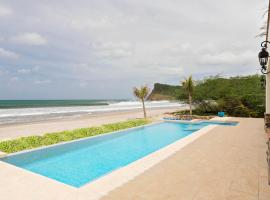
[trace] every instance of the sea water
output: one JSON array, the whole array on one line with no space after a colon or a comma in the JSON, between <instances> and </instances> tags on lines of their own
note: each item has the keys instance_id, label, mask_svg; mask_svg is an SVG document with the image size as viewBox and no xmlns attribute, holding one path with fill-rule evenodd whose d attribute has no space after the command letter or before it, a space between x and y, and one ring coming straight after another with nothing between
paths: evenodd
<instances>
[{"instance_id":1,"label":"sea water","mask_svg":"<svg viewBox=\"0 0 270 200\"><path fill-rule=\"evenodd\" d=\"M136 101L124 100L0 100L0 124L8 124L29 122L46 120L51 119L67 117L76 117L78 116L95 114L107 112L121 111L125 111L137 109L141 109L142 106L140 102ZM179 108L185 105L179 102L161 101L150 101L146 102L146 108L167 108L172 107Z\"/></svg>"}]
</instances>

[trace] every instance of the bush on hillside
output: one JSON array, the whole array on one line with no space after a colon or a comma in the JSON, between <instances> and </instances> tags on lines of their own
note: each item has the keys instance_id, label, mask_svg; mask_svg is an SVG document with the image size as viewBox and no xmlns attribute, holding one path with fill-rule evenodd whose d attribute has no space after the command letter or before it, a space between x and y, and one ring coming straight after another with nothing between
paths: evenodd
<instances>
[{"instance_id":1,"label":"bush on hillside","mask_svg":"<svg viewBox=\"0 0 270 200\"><path fill-rule=\"evenodd\" d=\"M201 102L197 102L195 107L197 107L194 110L194 114L201 115L215 115L220 111L218 105L215 101L199 101Z\"/></svg>"}]
</instances>

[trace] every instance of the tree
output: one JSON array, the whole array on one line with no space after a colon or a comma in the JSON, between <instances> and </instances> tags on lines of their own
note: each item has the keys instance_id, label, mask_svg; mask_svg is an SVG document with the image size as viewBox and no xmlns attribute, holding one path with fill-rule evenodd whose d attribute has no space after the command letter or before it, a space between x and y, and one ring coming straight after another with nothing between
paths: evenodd
<instances>
[{"instance_id":1,"label":"tree","mask_svg":"<svg viewBox=\"0 0 270 200\"><path fill-rule=\"evenodd\" d=\"M144 117L145 118L147 117L146 113L145 104L144 102L148 95L150 90L147 86L142 86L139 88L134 87L133 92L134 96L138 98L142 103L143 107Z\"/></svg>"},{"instance_id":2,"label":"tree","mask_svg":"<svg viewBox=\"0 0 270 200\"><path fill-rule=\"evenodd\" d=\"M188 95L188 98L190 110L190 115L192 115L192 97L194 89L194 82L192 78L192 76L189 76L188 78L183 81L182 80L182 84L183 88Z\"/></svg>"}]
</instances>

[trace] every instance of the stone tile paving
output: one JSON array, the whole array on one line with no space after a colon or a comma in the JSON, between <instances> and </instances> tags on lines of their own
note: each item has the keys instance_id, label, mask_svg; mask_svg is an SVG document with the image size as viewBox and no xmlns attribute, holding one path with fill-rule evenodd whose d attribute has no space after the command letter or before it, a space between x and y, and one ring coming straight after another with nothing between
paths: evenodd
<instances>
[{"instance_id":1,"label":"stone tile paving","mask_svg":"<svg viewBox=\"0 0 270 200\"><path fill-rule=\"evenodd\" d=\"M263 119L247 119L233 118L241 123L235 127L218 127L178 152L166 160L160 163L133 180L109 193L104 199L109 200L116 200L123 199L127 200L140 199L163 200L167 199L174 200L245 200L270 200L270 187L267 183L266 144L266 135L263 128Z\"/></svg>"}]
</instances>

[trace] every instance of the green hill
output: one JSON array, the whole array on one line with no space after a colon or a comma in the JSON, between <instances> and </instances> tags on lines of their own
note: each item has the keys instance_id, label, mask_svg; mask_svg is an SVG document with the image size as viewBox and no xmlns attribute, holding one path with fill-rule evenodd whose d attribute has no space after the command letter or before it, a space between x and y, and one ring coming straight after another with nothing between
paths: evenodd
<instances>
[{"instance_id":1,"label":"green hill","mask_svg":"<svg viewBox=\"0 0 270 200\"><path fill-rule=\"evenodd\" d=\"M265 89L263 86L264 80L264 76L256 75L252 75L248 76L241 76L226 78L221 77L217 76L205 78L205 80L195 81L195 86L193 98L194 102L200 105L208 100L213 100L217 102L221 105L222 103L222 109L226 110L231 109L230 113L240 112L240 111L236 109L241 109L241 112L245 112L250 113L252 112L251 116L258 116L262 117L265 107ZM186 95L184 91L180 85L179 86L156 83L148 99L149 100L179 100L186 101ZM243 116L240 113L239 116Z\"/></svg>"},{"instance_id":2,"label":"green hill","mask_svg":"<svg viewBox=\"0 0 270 200\"><path fill-rule=\"evenodd\" d=\"M180 86L166 85L168 84L155 83L152 91L148 98L148 100L178 100L183 92L182 88Z\"/></svg>"}]
</instances>

